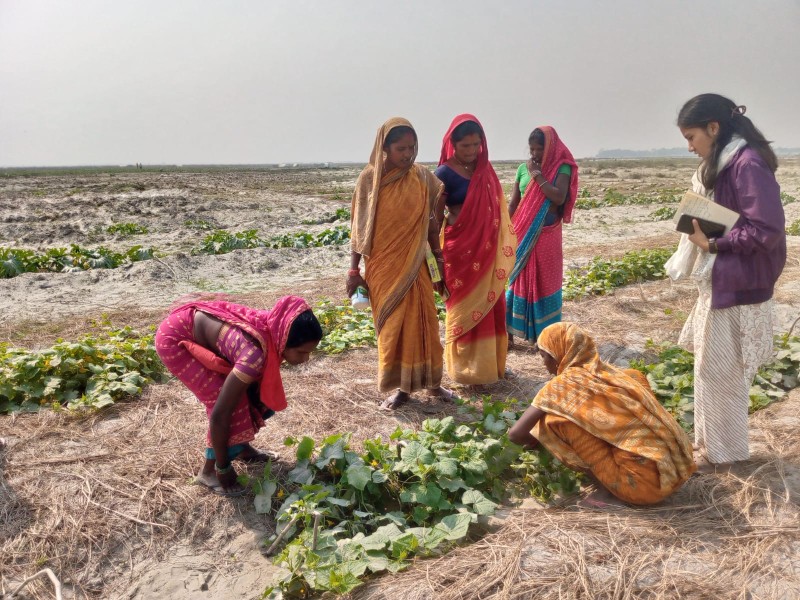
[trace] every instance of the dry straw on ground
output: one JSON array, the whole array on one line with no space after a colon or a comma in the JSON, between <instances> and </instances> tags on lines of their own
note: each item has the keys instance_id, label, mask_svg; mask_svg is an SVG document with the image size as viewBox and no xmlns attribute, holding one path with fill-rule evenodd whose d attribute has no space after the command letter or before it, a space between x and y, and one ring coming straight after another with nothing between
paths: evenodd
<instances>
[{"instance_id":1,"label":"dry straw on ground","mask_svg":"<svg viewBox=\"0 0 800 600\"><path fill-rule=\"evenodd\" d=\"M750 588L758 598L780 597L778 592L800 589L791 559L800 549L800 516L798 512L798 441L778 419L790 406L779 404L756 417L765 426L757 436L763 449L749 464L731 473L695 477L663 507L597 513L569 506L542 510L511 510L500 530L435 560L420 560L404 574L377 578L355 594L356 598L739 598ZM262 537L272 531L273 521L254 515L250 499L223 500L189 484L198 467L206 424L202 409L177 382L149 387L141 398L88 417L48 411L8 419L8 447L0 452L0 553L5 591L43 566L50 566L65 583L66 592L82 599L127 597L137 562L168 557L177 542L215 553L235 531L249 530ZM352 430L354 443L378 435L386 436L398 426L415 427L426 417L454 413L455 406L425 397L394 415L379 411L375 386L375 349L364 349L336 357L322 357L302 368L288 369L284 376L291 407L268 424L257 443L281 452L280 470L290 468L292 453L280 445L286 435L309 435L318 440L333 432ZM689 310L693 295L665 282L630 287L618 295L568 304L566 317L582 323L601 340L630 344L631 330L656 339L674 339L681 321L666 309ZM517 377L482 391L523 400L530 398L545 376L533 352L517 351L508 360ZM52 585L44 577L25 588L32 598L52 598ZM268 303L273 298L253 297L249 301ZM229 567L221 556L220 572ZM242 469L257 475L257 466Z\"/></svg>"}]
</instances>

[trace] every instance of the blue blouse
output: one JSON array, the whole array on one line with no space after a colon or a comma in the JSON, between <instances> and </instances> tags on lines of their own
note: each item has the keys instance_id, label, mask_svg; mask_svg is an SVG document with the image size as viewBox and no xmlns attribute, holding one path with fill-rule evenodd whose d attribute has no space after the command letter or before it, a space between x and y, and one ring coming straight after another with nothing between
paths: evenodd
<instances>
[{"instance_id":1,"label":"blue blouse","mask_svg":"<svg viewBox=\"0 0 800 600\"><path fill-rule=\"evenodd\" d=\"M436 177L442 181L444 185L445 202L446 206L459 206L464 204L469 186L470 180L464 177L444 163L435 170Z\"/></svg>"}]
</instances>

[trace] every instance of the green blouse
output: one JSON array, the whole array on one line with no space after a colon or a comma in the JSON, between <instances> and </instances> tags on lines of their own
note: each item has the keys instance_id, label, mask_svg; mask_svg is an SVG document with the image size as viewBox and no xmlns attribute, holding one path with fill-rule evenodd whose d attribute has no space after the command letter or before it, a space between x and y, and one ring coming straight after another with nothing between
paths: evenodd
<instances>
[{"instance_id":1,"label":"green blouse","mask_svg":"<svg viewBox=\"0 0 800 600\"><path fill-rule=\"evenodd\" d=\"M519 186L521 196L524 195L526 189L531 180L531 175L527 167L527 163L521 163L518 168L515 179ZM557 175L563 173L571 177L571 166L565 163L558 168Z\"/></svg>"}]
</instances>

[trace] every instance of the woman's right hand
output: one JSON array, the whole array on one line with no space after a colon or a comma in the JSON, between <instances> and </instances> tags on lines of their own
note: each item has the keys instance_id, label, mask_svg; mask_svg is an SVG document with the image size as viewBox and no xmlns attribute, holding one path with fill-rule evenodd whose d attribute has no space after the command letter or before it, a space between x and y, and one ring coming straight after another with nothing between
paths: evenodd
<instances>
[{"instance_id":1,"label":"woman's right hand","mask_svg":"<svg viewBox=\"0 0 800 600\"><path fill-rule=\"evenodd\" d=\"M356 290L356 288L360 286L368 289L366 282L360 274L358 275L348 275L346 282L346 291L348 297L352 297Z\"/></svg>"}]
</instances>

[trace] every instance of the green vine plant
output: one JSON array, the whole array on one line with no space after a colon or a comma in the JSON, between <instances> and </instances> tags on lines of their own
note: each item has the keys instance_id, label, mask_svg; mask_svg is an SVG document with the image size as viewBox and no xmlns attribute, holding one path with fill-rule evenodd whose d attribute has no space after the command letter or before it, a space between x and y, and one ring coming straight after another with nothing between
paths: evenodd
<instances>
[{"instance_id":1,"label":"green vine plant","mask_svg":"<svg viewBox=\"0 0 800 600\"><path fill-rule=\"evenodd\" d=\"M646 364L642 361L633 361L630 366L639 370L646 375L650 384L658 399L665 407L687 431L692 431L694 423L694 358L693 354L673 344L654 344L651 339L646 346L658 352L656 362ZM785 333L775 337L775 358L758 370L750 390L750 413L764 408L773 402L782 398L788 390L798 387L800 376L800 337Z\"/></svg>"},{"instance_id":2,"label":"green vine plant","mask_svg":"<svg viewBox=\"0 0 800 600\"><path fill-rule=\"evenodd\" d=\"M673 190L663 190L654 195L640 194L626 195L612 188L606 189L601 199L591 198L587 189L583 188L580 193L575 205L576 209L593 209L607 207L630 205L667 204L677 203L680 198L677 191Z\"/></svg>"},{"instance_id":3,"label":"green vine plant","mask_svg":"<svg viewBox=\"0 0 800 600\"><path fill-rule=\"evenodd\" d=\"M0 248L0 278L11 278L27 272L70 272L94 269L111 269L135 262L152 259L156 253L155 249L136 245L123 252L116 252L103 247L92 249L83 248L76 244L72 244L69 248L52 248L42 251L8 248Z\"/></svg>"},{"instance_id":4,"label":"green vine plant","mask_svg":"<svg viewBox=\"0 0 800 600\"><path fill-rule=\"evenodd\" d=\"M790 224L786 228L786 235L793 236L800 236L800 219L796 219Z\"/></svg>"},{"instance_id":5,"label":"green vine plant","mask_svg":"<svg viewBox=\"0 0 800 600\"><path fill-rule=\"evenodd\" d=\"M0 343L0 413L38 411L41 407L77 409L81 408L98 409L109 405L123 397L138 395L149 381L163 381L163 366L155 351L153 331L143 334L126 327L120 329L105 328L95 335L85 335L76 342L58 340L52 347L36 350L14 348L5 343Z\"/></svg>"},{"instance_id":6,"label":"green vine plant","mask_svg":"<svg viewBox=\"0 0 800 600\"><path fill-rule=\"evenodd\" d=\"M324 214L318 218L310 219L306 219L301 221L302 224L308 224L312 225L317 224L333 223L339 221L345 221L349 222L351 219L351 209L346 207L340 207L335 212L328 214Z\"/></svg>"},{"instance_id":7,"label":"green vine plant","mask_svg":"<svg viewBox=\"0 0 800 600\"><path fill-rule=\"evenodd\" d=\"M233 233L222 230L215 231L204 238L200 245L192 250L192 254L210 254L214 255L223 254L239 249L266 248L310 248L346 244L350 239L350 230L348 226L340 225L315 234L303 232L285 234L268 239L259 237L257 230L248 230L241 232Z\"/></svg>"},{"instance_id":8,"label":"green vine plant","mask_svg":"<svg viewBox=\"0 0 800 600\"><path fill-rule=\"evenodd\" d=\"M424 421L419 431L399 428L385 441L380 438L365 440L361 451L355 451L350 445L350 434L335 434L319 443L308 437L287 439L285 444L296 447L297 464L284 482L276 478L269 467L254 483L256 512L276 514L277 533L265 542L271 555L287 540L274 561L284 569L273 585L264 592L263 598L308 597L308 593L330 591L340 594L351 592L369 573L396 572L407 567L412 557L438 555L465 539L474 525L493 514L501 502L517 497L533 495L543 501L575 493L580 487L580 476L559 463L544 450L529 452L508 441L507 430L518 418L515 401L494 401L487 395L479 405L462 404L459 422L452 416Z\"/></svg>"},{"instance_id":9,"label":"green vine plant","mask_svg":"<svg viewBox=\"0 0 800 600\"><path fill-rule=\"evenodd\" d=\"M117 223L110 226L106 229L107 233L120 235L124 237L136 235L146 234L150 231L146 226L135 223Z\"/></svg>"},{"instance_id":10,"label":"green vine plant","mask_svg":"<svg viewBox=\"0 0 800 600\"><path fill-rule=\"evenodd\" d=\"M650 218L656 221L660 221L669 220L673 218L676 212L677 207L669 206L662 206L649 214Z\"/></svg>"},{"instance_id":11,"label":"green vine plant","mask_svg":"<svg viewBox=\"0 0 800 600\"><path fill-rule=\"evenodd\" d=\"M604 259L596 256L584 267L567 270L564 275L563 298L569 300L590 296L606 294L618 287L640 282L662 279L666 277L664 266L666 262L674 252L676 248L659 248L632 251L625 253L620 259Z\"/></svg>"}]
</instances>

